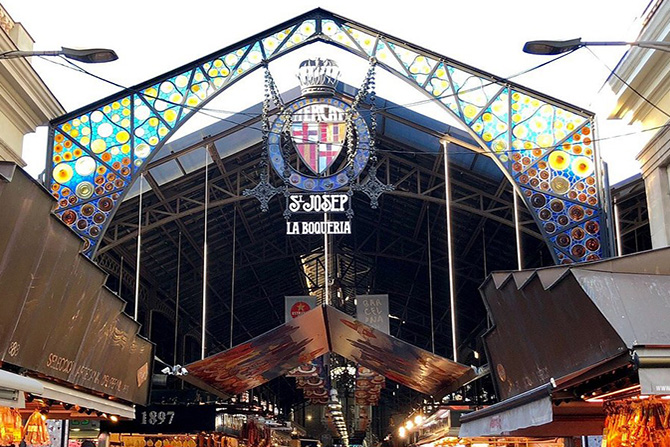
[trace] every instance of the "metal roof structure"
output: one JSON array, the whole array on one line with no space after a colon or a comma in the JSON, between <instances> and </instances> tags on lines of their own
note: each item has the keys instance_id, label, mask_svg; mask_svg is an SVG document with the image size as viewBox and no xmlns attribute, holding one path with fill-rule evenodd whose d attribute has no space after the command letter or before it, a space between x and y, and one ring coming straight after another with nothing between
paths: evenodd
<instances>
[{"instance_id":1,"label":"metal roof structure","mask_svg":"<svg viewBox=\"0 0 670 447\"><path fill-rule=\"evenodd\" d=\"M466 364L479 362L478 334L487 328L487 317L477 289L490 271L517 267L516 230L518 226L524 268L599 259L611 252L607 195L593 134L594 114L318 8L316 9L195 61L51 121L46 184L59 203L55 213L85 240L85 251L110 273L109 286L135 305L145 333L156 343L156 354L165 363L182 365L245 342L282 324L284 295L323 295L327 287L335 307L351 312L358 294L389 294L391 335L419 347ZM378 208L364 194L353 192L352 235L310 236L286 235L284 198L273 197L266 212L246 193L261 182L267 187L297 187L274 163L271 150L282 151L280 132L267 133L267 98L278 93L269 86L269 63L312 43L326 44L369 62L369 71L361 91L366 91L376 65L407 83L461 127L456 128L385 99L356 103L357 90L341 84L333 101L356 104L356 130L359 141L367 119L374 139L361 163L359 147L347 162L360 186L372 177L393 189L380 196ZM264 71L266 101L188 133L192 116L206 114L214 99L246 76ZM454 281L449 285L449 248L446 240L445 183L449 185ZM573 234L583 234L587 226L594 242L587 246ZM303 187L302 192L330 191L318 174L319 188ZM268 157L276 171L265 178L264 157ZM299 155L286 151L285 166L293 163ZM515 226L515 196L523 204ZM456 313L457 338L452 337L451 315ZM323 270L330 265L330 284L325 284ZM296 90L282 93L283 100L298 96ZM450 157L446 171L443 143ZM289 402L299 401L289 389ZM329 178L339 177L344 170L329 174Z\"/></svg>"},{"instance_id":2,"label":"metal roof structure","mask_svg":"<svg viewBox=\"0 0 670 447\"><path fill-rule=\"evenodd\" d=\"M242 343L284 323L284 295L323 294L323 236L286 236L283 198L272 199L268 212L261 212L258 201L241 193L257 182L261 141L257 118L252 117L259 107L253 107L201 131L168 143L147 167L143 197L140 320L145 322L145 332L156 344L157 356L166 362L184 364L199 359L203 266L205 152L209 158L208 317L208 355L230 348L231 293L234 293L233 346ZM440 140L449 139L457 305L461 358L464 363L476 364L477 335L487 327L486 313L477 289L490 271L516 267L512 187L487 153L483 152L465 132L379 98L378 132L380 165L379 175L395 186L395 190L380 197L379 209L371 209L367 196L355 193L352 235L332 236L333 296L338 308L353 310L355 295L370 293L390 294L391 335L431 351L431 289L429 275L433 277L432 294L435 353L451 358L445 217L444 172ZM133 303L139 197L136 192L129 194L114 218L99 251L97 261L111 273L109 286ZM521 213L524 255L528 266L552 265L551 256L529 213ZM174 354L174 318L179 279L179 334L176 358ZM353 91L344 85L337 95L347 98ZM181 270L177 273L181 246ZM125 279L119 289L119 274Z\"/></svg>"}]
</instances>

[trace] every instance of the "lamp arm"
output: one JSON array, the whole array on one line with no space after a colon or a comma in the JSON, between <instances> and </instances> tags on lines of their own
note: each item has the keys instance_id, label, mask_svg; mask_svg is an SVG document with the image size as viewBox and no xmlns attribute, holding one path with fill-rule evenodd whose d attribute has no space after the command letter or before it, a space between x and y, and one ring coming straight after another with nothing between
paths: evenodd
<instances>
[{"instance_id":1,"label":"lamp arm","mask_svg":"<svg viewBox=\"0 0 670 447\"><path fill-rule=\"evenodd\" d=\"M622 41L604 42L599 42L582 42L583 46L634 46L668 52L670 52L670 42L656 41L640 41L626 42Z\"/></svg>"},{"instance_id":2,"label":"lamp arm","mask_svg":"<svg viewBox=\"0 0 670 447\"><path fill-rule=\"evenodd\" d=\"M26 51L15 50L11 51L8 51L0 53L0 59L20 58L24 57L39 56L57 56L63 54L62 50L44 51Z\"/></svg>"}]
</instances>

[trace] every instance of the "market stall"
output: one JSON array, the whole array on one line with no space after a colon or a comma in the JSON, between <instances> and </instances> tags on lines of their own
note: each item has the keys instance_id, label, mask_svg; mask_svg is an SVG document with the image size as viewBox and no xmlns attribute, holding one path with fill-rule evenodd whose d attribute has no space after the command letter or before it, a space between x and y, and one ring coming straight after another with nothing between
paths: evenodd
<instances>
[{"instance_id":1,"label":"market stall","mask_svg":"<svg viewBox=\"0 0 670 447\"><path fill-rule=\"evenodd\" d=\"M523 271L493 273L480 288L485 304L494 324L483 337L499 403L462 416L461 436L469 437L511 435L526 436L562 436L601 435L605 429L612 445L646 446L649 439L666 436L668 396L670 389L670 333L667 328L670 291L670 247L604 261Z\"/></svg>"}]
</instances>

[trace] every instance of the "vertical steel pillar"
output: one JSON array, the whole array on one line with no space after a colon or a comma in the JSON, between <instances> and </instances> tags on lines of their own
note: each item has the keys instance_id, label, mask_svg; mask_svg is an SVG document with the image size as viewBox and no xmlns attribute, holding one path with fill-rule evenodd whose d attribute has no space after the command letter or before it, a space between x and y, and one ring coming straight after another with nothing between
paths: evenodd
<instances>
[{"instance_id":1,"label":"vertical steel pillar","mask_svg":"<svg viewBox=\"0 0 670 447\"><path fill-rule=\"evenodd\" d=\"M135 292L134 315L134 319L138 321L139 307L140 281L141 253L141 244L142 222L142 210L143 188L144 173L142 173L139 178L139 189L138 222L137 248L136 255L136 271Z\"/></svg>"},{"instance_id":2,"label":"vertical steel pillar","mask_svg":"<svg viewBox=\"0 0 670 447\"><path fill-rule=\"evenodd\" d=\"M182 235L181 230L178 235L178 254L177 261L176 284L175 309L175 317L174 340L173 365L176 365L178 361L177 355L178 347L178 329L179 311L180 289L180 282L181 260L181 249Z\"/></svg>"},{"instance_id":3,"label":"vertical steel pillar","mask_svg":"<svg viewBox=\"0 0 670 447\"><path fill-rule=\"evenodd\" d=\"M514 213L515 233L516 244L517 258L517 269L522 271L523 267L523 262L521 240L521 233L519 219L519 210L518 195L513 185L513 209Z\"/></svg>"},{"instance_id":4,"label":"vertical steel pillar","mask_svg":"<svg viewBox=\"0 0 670 447\"><path fill-rule=\"evenodd\" d=\"M431 351L434 355L435 351L435 344L434 321L433 296L432 262L431 236L430 225L430 215L429 211L430 207L429 203L426 204L427 238L428 264L429 288L430 318L431 338Z\"/></svg>"},{"instance_id":5,"label":"vertical steel pillar","mask_svg":"<svg viewBox=\"0 0 670 447\"><path fill-rule=\"evenodd\" d=\"M448 261L450 304L451 319L452 339L453 361L458 361L457 321L456 314L455 279L453 248L452 239L450 206L451 198L449 170L448 167L448 154L447 147L448 143L442 140L444 159L445 195L446 231L446 237L448 256Z\"/></svg>"},{"instance_id":6,"label":"vertical steel pillar","mask_svg":"<svg viewBox=\"0 0 670 447\"><path fill-rule=\"evenodd\" d=\"M201 353L201 358L204 359L206 355L206 321L207 299L207 272L208 250L208 246L207 242L208 236L208 208L209 202L208 167L208 151L205 149L205 192L204 215L204 233L203 256L203 278L202 301L202 316Z\"/></svg>"},{"instance_id":7,"label":"vertical steel pillar","mask_svg":"<svg viewBox=\"0 0 670 447\"><path fill-rule=\"evenodd\" d=\"M234 211L233 222L233 237L232 260L231 287L231 293L230 316L230 347L233 348L233 340L234 318L234 308L235 288L236 256L236 230L237 210L235 205L232 211Z\"/></svg>"},{"instance_id":8,"label":"vertical steel pillar","mask_svg":"<svg viewBox=\"0 0 670 447\"><path fill-rule=\"evenodd\" d=\"M622 239L620 221L619 211L618 204L616 198L614 199L613 212L614 216L615 232L616 238L617 256L622 256L623 254Z\"/></svg>"}]
</instances>

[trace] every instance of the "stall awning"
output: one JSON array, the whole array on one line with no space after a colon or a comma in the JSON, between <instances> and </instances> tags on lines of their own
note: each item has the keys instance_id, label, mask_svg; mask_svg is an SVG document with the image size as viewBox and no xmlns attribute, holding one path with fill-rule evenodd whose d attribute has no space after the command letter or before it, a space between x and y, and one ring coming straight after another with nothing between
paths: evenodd
<instances>
[{"instance_id":1,"label":"stall awning","mask_svg":"<svg viewBox=\"0 0 670 447\"><path fill-rule=\"evenodd\" d=\"M40 382L34 379L2 370L0 370L0 406L5 406L17 408L23 408L25 405L24 392L40 394L44 391Z\"/></svg>"},{"instance_id":2,"label":"stall awning","mask_svg":"<svg viewBox=\"0 0 670 447\"><path fill-rule=\"evenodd\" d=\"M558 405L553 403L552 398L553 384L548 384L478 411L461 416L460 437L513 436L531 437L536 436L568 436L597 435L602 434L604 415L601 403L565 403Z\"/></svg>"},{"instance_id":3,"label":"stall awning","mask_svg":"<svg viewBox=\"0 0 670 447\"><path fill-rule=\"evenodd\" d=\"M42 398L73 405L111 415L116 415L125 418L134 419L135 415L135 411L134 406L127 405L107 399L58 385L42 380L36 380L43 387Z\"/></svg>"},{"instance_id":4,"label":"stall awning","mask_svg":"<svg viewBox=\"0 0 670 447\"><path fill-rule=\"evenodd\" d=\"M604 261L523 271L493 273L480 288L487 309L493 321L493 327L483 336L494 383L501 403L463 417L463 432L468 436L506 435L535 436L566 436L601 433L604 421L601 403L582 401L579 396L596 396L617 377L632 381L638 380L643 394L670 394L670 333L667 329L667 317L670 304L670 247ZM543 390L551 382L562 394L552 395ZM581 390L576 395L569 390Z\"/></svg>"},{"instance_id":5,"label":"stall awning","mask_svg":"<svg viewBox=\"0 0 670 447\"><path fill-rule=\"evenodd\" d=\"M518 429L547 424L552 422L552 405L550 393L552 385L547 385L475 412L462 416L459 437L466 437L494 436L508 434Z\"/></svg>"},{"instance_id":6,"label":"stall awning","mask_svg":"<svg viewBox=\"0 0 670 447\"><path fill-rule=\"evenodd\" d=\"M493 273L480 288L485 304L494 324L484 336L494 381L501 399L507 399L546 383L551 378L560 379L630 351L653 349L670 346L670 333L667 329L667 317L670 304L670 247L605 261L522 271ZM670 377L664 367L651 372L653 385L647 391L652 394L668 394L664 387L670 386Z\"/></svg>"},{"instance_id":7,"label":"stall awning","mask_svg":"<svg viewBox=\"0 0 670 447\"><path fill-rule=\"evenodd\" d=\"M639 380L641 388L641 394L666 394L670 395L670 348L664 347L637 347L634 352L635 359L637 364Z\"/></svg>"},{"instance_id":8,"label":"stall awning","mask_svg":"<svg viewBox=\"0 0 670 447\"><path fill-rule=\"evenodd\" d=\"M223 397L238 394L287 373L294 368L329 352L334 352L396 382L420 392L438 398L456 389L475 378L475 372L472 368L436 355L377 330L330 306L322 306L314 309L268 332L235 347L186 366L188 373L183 379L197 386L206 386L208 390L216 390L218 395Z\"/></svg>"}]
</instances>

